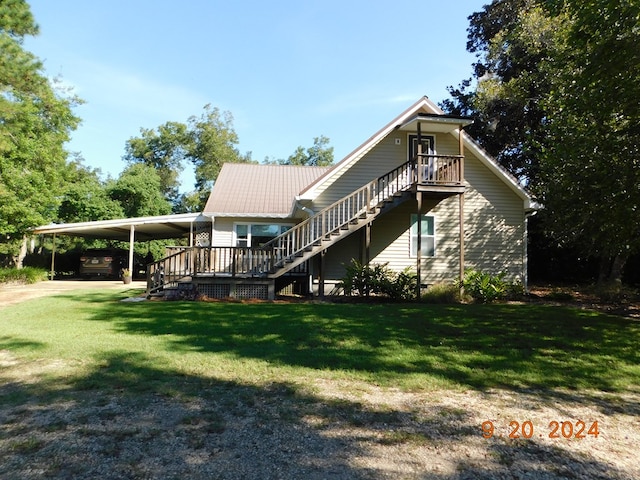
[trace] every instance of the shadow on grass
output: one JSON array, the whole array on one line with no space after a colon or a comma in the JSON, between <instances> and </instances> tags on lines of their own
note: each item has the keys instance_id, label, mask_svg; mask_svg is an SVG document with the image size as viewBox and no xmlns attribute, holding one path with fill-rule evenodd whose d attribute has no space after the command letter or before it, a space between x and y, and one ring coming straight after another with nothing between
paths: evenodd
<instances>
[{"instance_id":1,"label":"shadow on grass","mask_svg":"<svg viewBox=\"0 0 640 480\"><path fill-rule=\"evenodd\" d=\"M91 305L92 320L106 322L120 332L164 338L169 351L195 351L262 360L275 364L306 368L351 371L377 381L403 384L403 378L423 376L427 386L430 378L480 390L497 387L512 389L588 389L619 392L632 390L640 384L640 357L637 347L640 342L640 323L621 318L577 309L534 305L431 305L275 304L267 303L253 304L178 302L109 303Z\"/></svg>"},{"instance_id":2,"label":"shadow on grass","mask_svg":"<svg viewBox=\"0 0 640 480\"><path fill-rule=\"evenodd\" d=\"M370 408L356 401L332 400L316 396L287 383L275 383L259 386L186 375L156 366L145 355L122 352L111 352L93 360L96 367L80 378L0 386L0 478L102 478L106 479L125 478L215 478L219 479L260 478L350 479L395 478L439 479L450 478L494 478L508 476L514 464L552 479L566 478L576 472L588 472L593 479L623 479L626 475L612 466L585 458L561 447L549 447L535 441L518 442L490 441L483 443L478 461L462 460L467 452L461 443L481 433L470 411L435 407L427 413L409 409L397 410ZM445 453L451 464L445 473L437 473L431 462ZM382 458L384 447L393 447L390 452L400 458ZM411 456L419 452L421 462Z\"/></svg>"}]
</instances>

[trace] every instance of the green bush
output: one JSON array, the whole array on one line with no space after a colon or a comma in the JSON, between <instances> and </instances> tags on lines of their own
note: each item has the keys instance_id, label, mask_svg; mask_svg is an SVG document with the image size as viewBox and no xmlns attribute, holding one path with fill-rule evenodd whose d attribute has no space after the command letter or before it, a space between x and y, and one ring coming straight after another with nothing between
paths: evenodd
<instances>
[{"instance_id":1,"label":"green bush","mask_svg":"<svg viewBox=\"0 0 640 480\"><path fill-rule=\"evenodd\" d=\"M501 273L497 275L492 275L485 272L480 272L472 269L466 271L462 283L465 294L469 295L475 301L481 303L489 303L504 298L508 291L509 284L503 280L505 274ZM458 281L457 285L460 286Z\"/></svg>"},{"instance_id":2,"label":"green bush","mask_svg":"<svg viewBox=\"0 0 640 480\"><path fill-rule=\"evenodd\" d=\"M460 294L460 287L454 283L449 283L441 282L429 286L426 292L422 295L422 299L425 303L440 304L447 304L458 303L461 301Z\"/></svg>"},{"instance_id":3,"label":"green bush","mask_svg":"<svg viewBox=\"0 0 640 480\"><path fill-rule=\"evenodd\" d=\"M354 296L367 297L371 295L379 295L386 296L394 300L410 300L415 299L415 295L417 276L409 267L402 272L397 273L389 269L386 264L380 264L366 265L361 263L356 260L352 260L350 264L345 266L346 273L337 286L344 290L345 295Z\"/></svg>"},{"instance_id":4,"label":"green bush","mask_svg":"<svg viewBox=\"0 0 640 480\"><path fill-rule=\"evenodd\" d=\"M397 300L405 300L407 301L416 299L417 274L413 272L411 268L407 267L402 272L398 273L387 270L381 288L381 293L388 296L392 299Z\"/></svg>"},{"instance_id":5,"label":"green bush","mask_svg":"<svg viewBox=\"0 0 640 480\"><path fill-rule=\"evenodd\" d=\"M21 269L9 268L0 268L0 283L20 283L27 284L38 283L36 282L47 280L48 272L43 269L32 267L26 267Z\"/></svg>"}]
</instances>

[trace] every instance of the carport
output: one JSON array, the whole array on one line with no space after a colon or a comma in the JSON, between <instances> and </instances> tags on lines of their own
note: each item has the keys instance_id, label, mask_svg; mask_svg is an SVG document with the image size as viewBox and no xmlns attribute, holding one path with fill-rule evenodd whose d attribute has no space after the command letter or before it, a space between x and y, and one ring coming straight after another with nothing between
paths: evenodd
<instances>
[{"instance_id":1,"label":"carport","mask_svg":"<svg viewBox=\"0 0 640 480\"><path fill-rule=\"evenodd\" d=\"M207 231L207 243L212 237L212 218L198 213L187 213L170 215L84 222L59 224L50 224L36 228L31 232L36 235L44 235L51 234L53 238L53 247L51 265L51 277L53 278L55 271L55 259L56 239L57 235L63 235L97 239L129 241L129 251L128 260L129 270L133 272L134 252L134 241L140 241L185 238L189 238L189 246L194 246L196 229L202 233L203 225L208 225Z\"/></svg>"}]
</instances>

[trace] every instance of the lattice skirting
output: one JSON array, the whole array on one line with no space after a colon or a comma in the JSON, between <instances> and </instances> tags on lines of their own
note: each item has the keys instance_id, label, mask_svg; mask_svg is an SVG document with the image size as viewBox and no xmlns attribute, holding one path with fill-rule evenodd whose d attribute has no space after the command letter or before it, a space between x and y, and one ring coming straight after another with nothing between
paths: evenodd
<instances>
[{"instance_id":1,"label":"lattice skirting","mask_svg":"<svg viewBox=\"0 0 640 480\"><path fill-rule=\"evenodd\" d=\"M275 298L274 285L274 281L253 282L244 280L242 281L221 281L196 283L197 292L210 298L222 299L225 298L248 299L260 299L267 300Z\"/></svg>"}]
</instances>

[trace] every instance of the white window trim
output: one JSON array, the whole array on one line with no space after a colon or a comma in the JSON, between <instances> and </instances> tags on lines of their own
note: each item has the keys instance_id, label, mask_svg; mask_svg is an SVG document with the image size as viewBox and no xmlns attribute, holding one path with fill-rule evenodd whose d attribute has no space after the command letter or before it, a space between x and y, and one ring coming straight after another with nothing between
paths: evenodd
<instances>
[{"instance_id":1,"label":"white window trim","mask_svg":"<svg viewBox=\"0 0 640 480\"><path fill-rule=\"evenodd\" d=\"M233 225L232 246L237 247L238 238L237 233L237 225L247 225L247 243L250 247L251 243L251 225L277 225L281 228L284 227L288 227L292 228L296 223L291 223L283 222L285 223L277 222L259 222L250 221L248 222L234 222Z\"/></svg>"},{"instance_id":2,"label":"white window trim","mask_svg":"<svg viewBox=\"0 0 640 480\"><path fill-rule=\"evenodd\" d=\"M407 133L407 151L406 153L407 159L411 159L412 147L412 138L415 136L417 141L417 133ZM437 156L436 135L432 133L431 134L427 133L421 133L421 137L425 138L429 137L431 140L433 148L433 154Z\"/></svg>"},{"instance_id":3,"label":"white window trim","mask_svg":"<svg viewBox=\"0 0 640 480\"><path fill-rule=\"evenodd\" d=\"M415 234L415 241L411 230L413 225L413 216L416 216L416 222L419 221L420 217L429 217L433 218L433 235L428 235L423 233L422 238L427 238L432 237L434 246L434 255L422 255L422 258L436 258L438 250L437 245L437 220L435 214L411 214L410 218L409 235L409 258L417 258L417 244L416 247L416 254L413 254L414 246L414 242L417 242L417 233Z\"/></svg>"}]
</instances>

